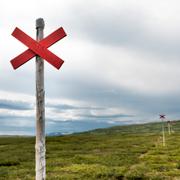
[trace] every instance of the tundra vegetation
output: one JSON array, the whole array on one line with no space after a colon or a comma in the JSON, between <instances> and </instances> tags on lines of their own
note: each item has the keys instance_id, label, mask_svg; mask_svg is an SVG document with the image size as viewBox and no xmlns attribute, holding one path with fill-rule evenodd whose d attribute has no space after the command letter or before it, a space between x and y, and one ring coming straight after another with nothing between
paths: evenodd
<instances>
[{"instance_id":1,"label":"tundra vegetation","mask_svg":"<svg viewBox=\"0 0 180 180\"><path fill-rule=\"evenodd\" d=\"M47 180L69 180L73 179L92 180L102 179L103 180L127 180L139 180L143 179L156 180L173 180L180 179L180 122L178 121L173 124L174 132L170 136L166 125L166 146L162 147L162 138L161 123L154 123L138 125L120 126L104 129L99 129L87 132L54 137L46 137L46 143L47 176ZM29 137L13 136L5 137L1 136L0 139L0 180L33 180L35 177L35 152L34 148L35 144L35 137Z\"/></svg>"}]
</instances>

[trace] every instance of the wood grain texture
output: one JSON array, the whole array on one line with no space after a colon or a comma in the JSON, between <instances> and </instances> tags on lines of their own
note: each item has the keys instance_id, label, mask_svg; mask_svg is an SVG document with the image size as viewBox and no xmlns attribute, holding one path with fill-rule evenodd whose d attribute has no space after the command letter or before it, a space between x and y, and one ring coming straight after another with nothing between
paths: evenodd
<instances>
[{"instance_id":1,"label":"wood grain texture","mask_svg":"<svg viewBox=\"0 0 180 180\"><path fill-rule=\"evenodd\" d=\"M45 145L45 100L44 81L44 61L41 57L37 56L36 57L36 143L35 147L36 155L36 180L45 180L46 174L46 165L45 154L46 150ZM44 20L40 18L36 20L37 37L37 41L40 41L42 38L43 40L44 32L43 34L44 24Z\"/></svg>"}]
</instances>

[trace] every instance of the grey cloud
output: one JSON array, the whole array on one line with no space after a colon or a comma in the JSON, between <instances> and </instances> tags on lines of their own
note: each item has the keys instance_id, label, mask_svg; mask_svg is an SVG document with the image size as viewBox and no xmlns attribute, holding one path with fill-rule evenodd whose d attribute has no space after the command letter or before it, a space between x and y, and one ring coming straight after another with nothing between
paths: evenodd
<instances>
[{"instance_id":1,"label":"grey cloud","mask_svg":"<svg viewBox=\"0 0 180 180\"><path fill-rule=\"evenodd\" d=\"M1 113L0 117L0 121L5 122L5 123L7 122L3 120L15 120L19 119L20 120L25 120L23 119L28 120L34 119L34 117L28 116L29 117L25 116L13 115L6 114L2 115ZM17 125L18 127L18 124Z\"/></svg>"},{"instance_id":2,"label":"grey cloud","mask_svg":"<svg viewBox=\"0 0 180 180\"><path fill-rule=\"evenodd\" d=\"M0 102L0 109L4 109L15 110L31 110L32 108L31 104L25 102L17 101L5 100L1 99Z\"/></svg>"},{"instance_id":3,"label":"grey cloud","mask_svg":"<svg viewBox=\"0 0 180 180\"><path fill-rule=\"evenodd\" d=\"M32 117L24 117L18 116L4 115L0 115L0 124L1 122L0 130L0 135L5 134L9 134L9 135L13 134L18 135L18 134L25 135L34 135L35 129L35 119Z\"/></svg>"},{"instance_id":4,"label":"grey cloud","mask_svg":"<svg viewBox=\"0 0 180 180\"><path fill-rule=\"evenodd\" d=\"M139 117L140 116L146 114L147 114L147 118L150 115L157 115L161 112L163 112L171 115L176 114L176 116L180 115L179 111L180 93L178 94L171 94L161 95L151 94L153 95L142 94L127 88L113 86L106 83L93 81L87 81L82 79L80 80L76 80L76 83L72 83L73 79L66 79L66 82L68 85L64 91L66 91L64 95L63 93L63 85L61 85L60 90L62 95L64 96L61 97L66 96L67 91L68 93L68 97L72 99L92 103L90 104L95 104L99 107L103 107L108 109L109 107L113 107L120 108L122 107L133 111L133 115L136 111L137 112ZM68 92L68 89L72 89L73 87L73 91ZM57 95L59 94L53 93L53 95Z\"/></svg>"},{"instance_id":5,"label":"grey cloud","mask_svg":"<svg viewBox=\"0 0 180 180\"><path fill-rule=\"evenodd\" d=\"M135 117L132 115L124 114L120 114L106 115L98 115L88 114L90 115L86 114L81 114L78 116L81 116L85 118L100 119L107 119L105 120L109 119L113 119L112 120L117 118L121 118L124 117L122 118L127 117Z\"/></svg>"},{"instance_id":6,"label":"grey cloud","mask_svg":"<svg viewBox=\"0 0 180 180\"><path fill-rule=\"evenodd\" d=\"M134 14L129 13L125 11L119 13L113 13L112 11L102 14L104 15L96 14L88 14L84 11L82 18L79 18L79 22L76 24L80 26L79 28L83 33L84 36L88 38L93 40L93 41L102 43L104 45L119 45L126 44L133 41L136 41L144 30L143 24L143 20L142 16L138 15L134 16Z\"/></svg>"},{"instance_id":7,"label":"grey cloud","mask_svg":"<svg viewBox=\"0 0 180 180\"><path fill-rule=\"evenodd\" d=\"M153 14L148 14L143 11L143 5L141 10L137 7L129 3L127 7L113 10L101 3L87 4L84 0L80 3L63 3L67 5L66 17L59 9L63 6L58 6L60 1L56 1L56 11L53 10L53 3L48 1L52 6L50 13L47 15L47 8L44 9L44 15L47 19L47 25L46 30L50 32L57 26L62 25L68 34L66 42L71 41L76 40L81 41L87 46L90 41L93 47L97 44L101 46L112 47L112 48L121 47L144 53L150 53L157 61L161 61L156 56L162 56L163 61L168 59L170 62L174 58L179 59L180 53L179 49L180 45L180 34L174 34L171 37L171 32L168 32L167 37L158 36L156 26L152 23L152 32L147 28L148 20L152 20ZM45 80L46 88L46 97L51 98L64 98L81 101L86 103L93 104L98 107L84 107L58 103L59 105L47 104L47 107L57 111L77 110L79 112L87 110L87 114L81 114L81 119L76 122L69 121L67 122L58 122L51 120L52 124L47 126L48 131L54 131L58 130L62 131L85 130L90 128L105 127L108 123L103 121L104 117L109 119L113 118L116 120L120 114L115 114L111 116L95 116L88 114L88 110L97 110L112 108L123 108L129 110L128 112L133 111L134 117L125 114L127 121L124 123L134 123L141 119L146 121L162 112L166 114L171 118L175 118L180 117L179 108L180 94L158 95L141 94L134 91L136 90L113 85L96 78L97 74L102 71L99 67L99 72L92 72L93 76L87 78L89 72L81 72L77 73L74 66L73 71L64 71L65 73L56 73L51 66L48 70L49 74L45 73L48 78ZM1 70L0 80L1 84L1 90L23 93L35 94L34 73L34 65L32 60L18 70L14 72L8 61L19 53L18 48L13 45L14 54L9 55L9 52L4 49L4 59L8 62L6 67L6 77ZM32 110L31 104L24 104L19 101L15 102L0 100L0 109L19 110ZM35 36L34 21L34 17L28 17L28 23L23 24L23 29L29 34L31 31ZM26 119L26 117L16 117L7 115L5 116L0 116L1 123L7 121L10 123L14 119ZM72 56L73 46L68 51L69 55L68 58L72 59L76 63L76 58ZM91 64L88 53L83 52L88 55L83 58L89 59L85 63ZM16 18L14 24L23 23L23 17L20 21ZM4 39L7 44L7 47L13 44L10 40ZM84 68L84 64L75 63L78 67ZM98 61L100 53L94 61ZM28 119L34 121L34 116ZM10 18L11 13L5 18ZM23 14L19 8L19 13ZM2 21L6 21L2 16ZM21 45L18 41L18 47ZM66 66L72 66L67 63ZM7 31L8 26L4 30ZM59 44L58 48L62 48ZM16 129L18 131L18 123ZM77 44L74 42L74 47ZM3 132L3 125L1 128ZM51 68L53 73L51 73Z\"/></svg>"},{"instance_id":8,"label":"grey cloud","mask_svg":"<svg viewBox=\"0 0 180 180\"><path fill-rule=\"evenodd\" d=\"M12 127L8 125L4 125L0 127L0 135L30 135L32 136L33 135L34 137L35 133L35 129L32 127L17 127L19 126L15 127Z\"/></svg>"},{"instance_id":9,"label":"grey cloud","mask_svg":"<svg viewBox=\"0 0 180 180\"><path fill-rule=\"evenodd\" d=\"M173 32L165 32L163 31L158 35L159 30L156 26L156 22L154 19L154 24L151 25L151 30L147 27L148 21L153 21L153 17L142 9L136 7L132 7L131 5L127 8L117 10L109 9L108 8L103 10L97 5L94 11L89 11L89 8L85 7L84 11L80 6L72 6L72 13L77 15L75 16L73 15L68 19L73 28L72 27L73 31L69 33L71 33L72 37L88 40L105 46L117 46L126 47L138 51L145 53L148 53L160 56L166 59L175 59L180 56L179 48L180 44L180 35L177 33L175 37ZM160 37L160 34L164 34L162 33L167 33L167 36Z\"/></svg>"},{"instance_id":10,"label":"grey cloud","mask_svg":"<svg viewBox=\"0 0 180 180\"><path fill-rule=\"evenodd\" d=\"M95 107L81 106L77 106L66 104L51 104L47 103L46 106L47 107L54 108L56 111L61 110L59 111L66 110L101 110L106 108L100 107Z\"/></svg>"}]
</instances>

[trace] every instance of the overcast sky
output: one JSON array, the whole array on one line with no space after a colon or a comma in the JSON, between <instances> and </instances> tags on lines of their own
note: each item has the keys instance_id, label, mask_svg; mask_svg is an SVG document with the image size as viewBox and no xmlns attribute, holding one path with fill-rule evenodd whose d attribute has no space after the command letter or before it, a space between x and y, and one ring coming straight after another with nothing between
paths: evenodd
<instances>
[{"instance_id":1,"label":"overcast sky","mask_svg":"<svg viewBox=\"0 0 180 180\"><path fill-rule=\"evenodd\" d=\"M17 0L12 1L8 0L1 0L0 25L0 134L21 134L32 135L35 131L35 59L33 59L16 70L13 69L9 61L28 48L11 35L15 27L18 27L32 37L35 38L36 33L35 26L35 20L40 17L44 18L45 22L45 28L44 32L45 36L62 26L67 33L66 37L48 49L66 61L59 71L45 61L46 118L46 133L59 132L66 133L116 125L121 124L142 123L152 121L158 121L158 115L161 113L167 114L167 119L179 119L180 115L180 24L180 15L179 11L180 3L178 0L95 0L88 1L80 0L33 0L29 1Z\"/></svg>"}]
</instances>

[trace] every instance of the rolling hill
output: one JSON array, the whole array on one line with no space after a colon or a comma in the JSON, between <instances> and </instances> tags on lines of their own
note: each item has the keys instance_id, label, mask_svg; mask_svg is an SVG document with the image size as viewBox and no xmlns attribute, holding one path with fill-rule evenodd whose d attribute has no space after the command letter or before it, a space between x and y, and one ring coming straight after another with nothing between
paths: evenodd
<instances>
[{"instance_id":1,"label":"rolling hill","mask_svg":"<svg viewBox=\"0 0 180 180\"><path fill-rule=\"evenodd\" d=\"M46 153L47 165L47 180L65 179L69 180L74 179L91 180L103 179L107 180L124 179L138 179L171 180L180 179L180 121L176 121L173 125L174 134L169 135L166 127L166 146L162 147L162 140L161 123L153 123L138 125L120 126L104 129L98 129L88 132L52 137L47 137L46 141L47 149ZM35 139L34 137L29 137L14 136L10 137L0 137L0 180L15 180L17 179L30 180L34 179L35 173L34 149Z\"/></svg>"}]
</instances>

